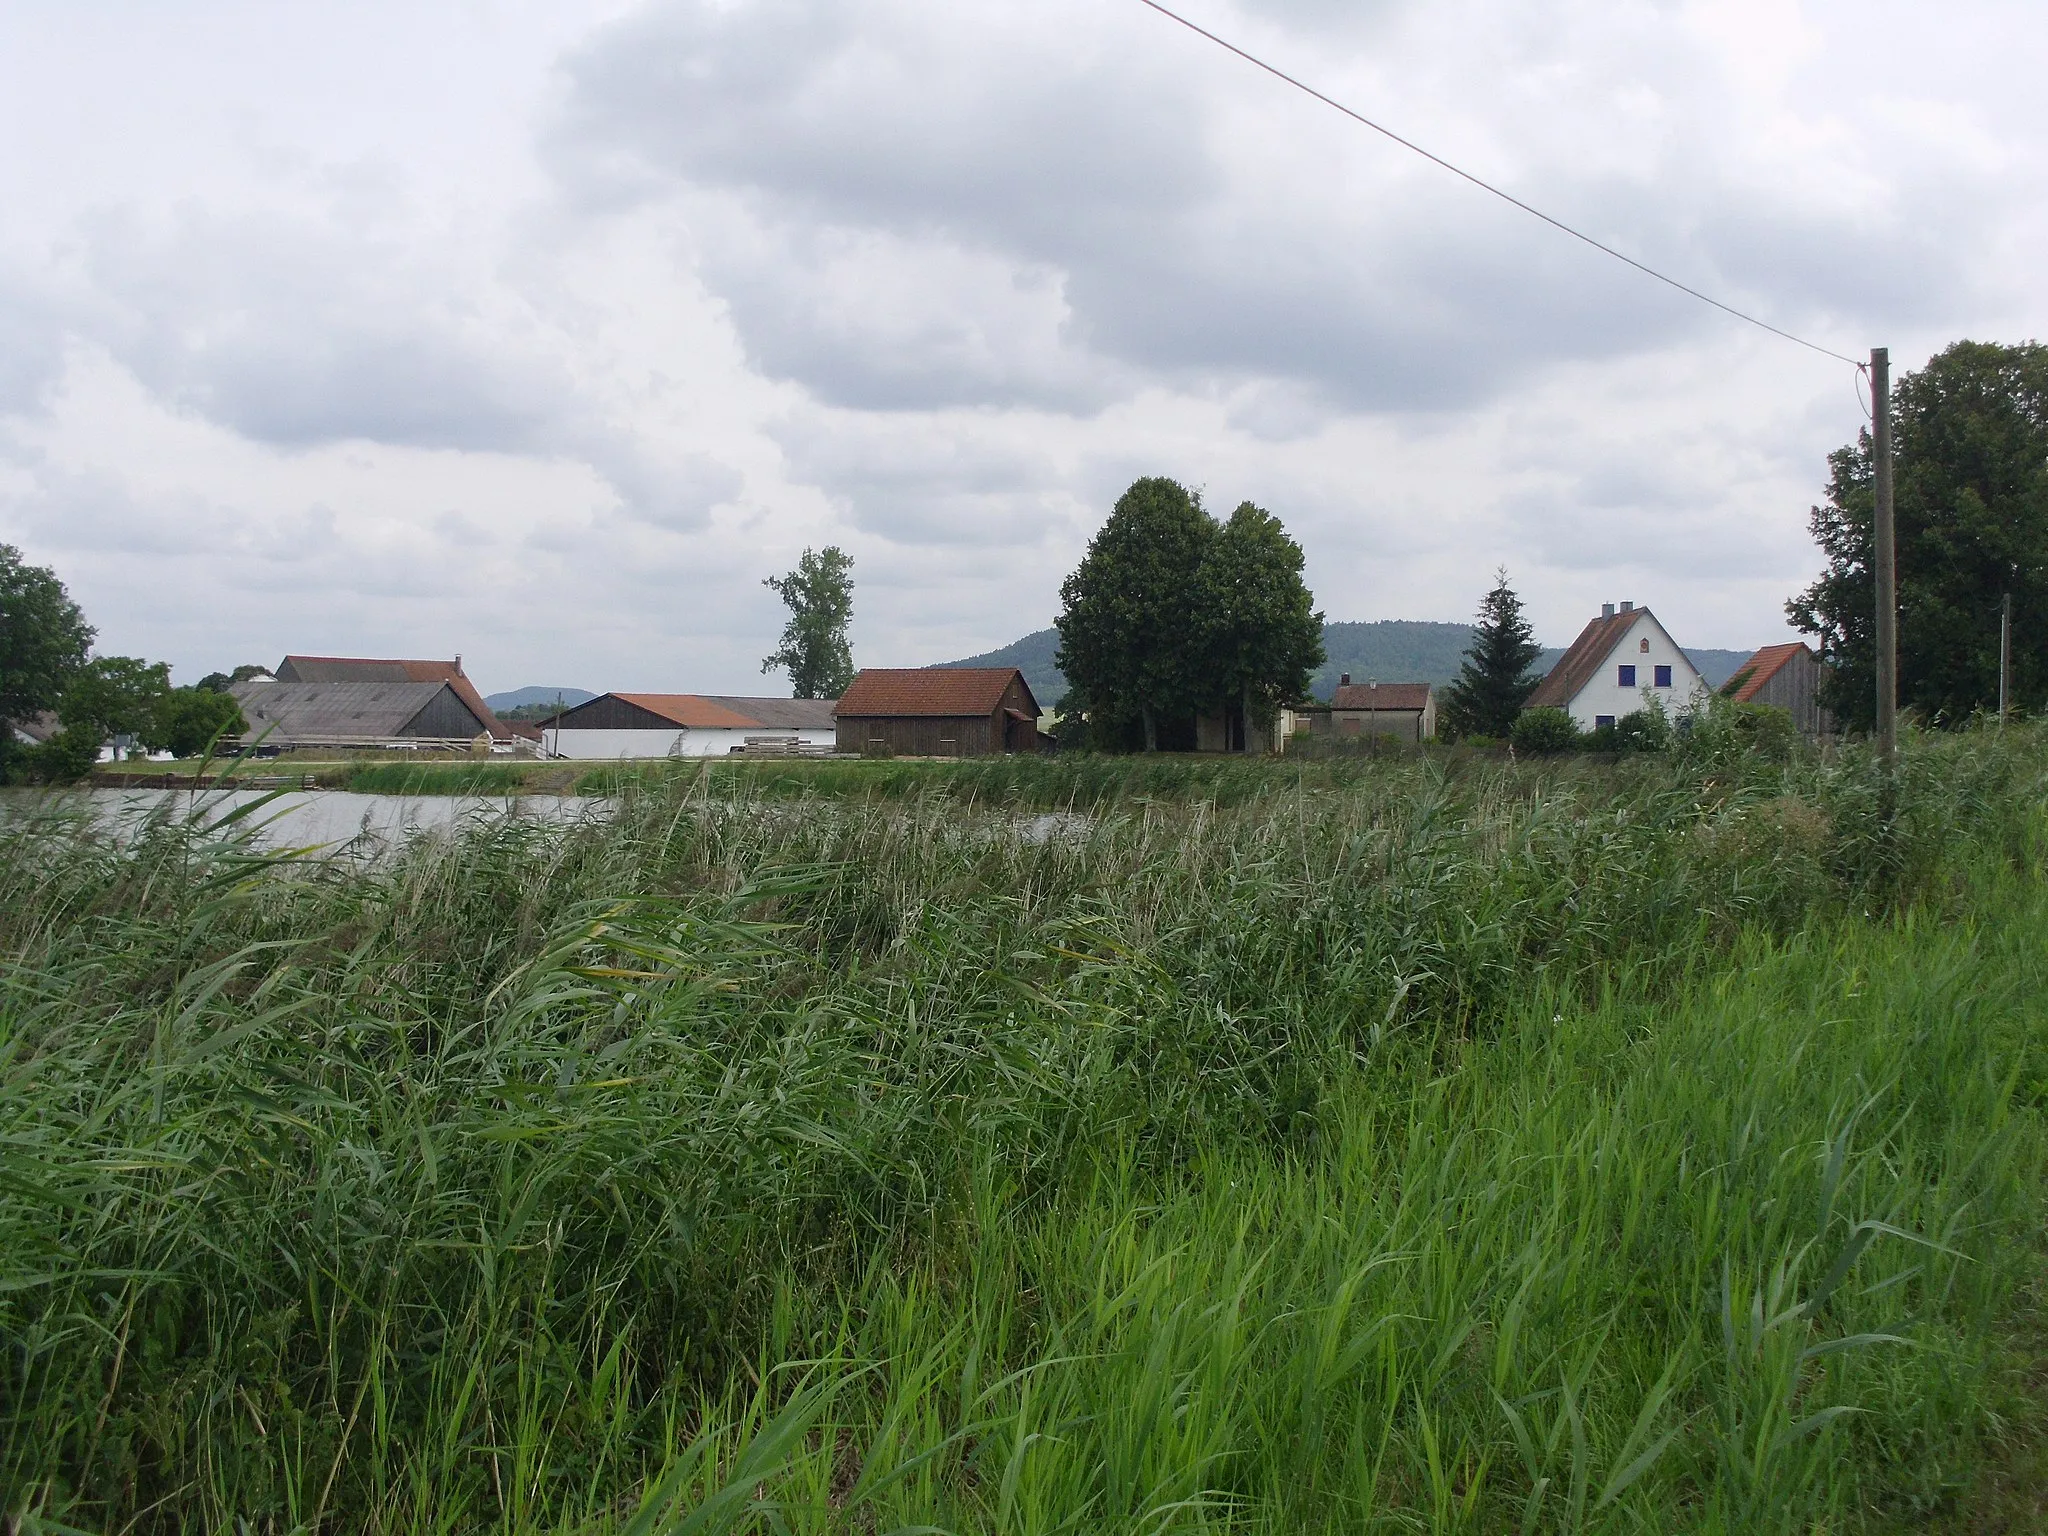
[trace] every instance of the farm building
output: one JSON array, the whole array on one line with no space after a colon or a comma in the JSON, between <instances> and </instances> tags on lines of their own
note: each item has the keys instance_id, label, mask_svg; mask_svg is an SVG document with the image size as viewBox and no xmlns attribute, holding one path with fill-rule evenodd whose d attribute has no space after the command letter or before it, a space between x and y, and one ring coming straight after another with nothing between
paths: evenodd
<instances>
[{"instance_id":1,"label":"farm building","mask_svg":"<svg viewBox=\"0 0 2048 1536\"><path fill-rule=\"evenodd\" d=\"M837 705L837 741L840 752L900 756L973 756L1037 750L1039 706L1020 670L1013 668L863 669Z\"/></svg>"},{"instance_id":2,"label":"farm building","mask_svg":"<svg viewBox=\"0 0 2048 1536\"><path fill-rule=\"evenodd\" d=\"M243 741L281 750L300 748L465 747L490 740L490 711L473 709L448 681L378 680L290 682L281 680L249 680L229 688L249 725Z\"/></svg>"},{"instance_id":3,"label":"farm building","mask_svg":"<svg viewBox=\"0 0 2048 1536\"><path fill-rule=\"evenodd\" d=\"M287 655L274 674L279 683L352 683L383 682L446 683L463 705L489 733L495 743L511 742L515 734L494 714L463 672L460 655L448 661L333 657Z\"/></svg>"},{"instance_id":4,"label":"farm building","mask_svg":"<svg viewBox=\"0 0 2048 1536\"><path fill-rule=\"evenodd\" d=\"M1436 705L1432 686L1427 683L1378 683L1353 684L1349 674L1342 674L1329 707L1312 712L1310 730L1340 738L1379 734L1407 742L1422 742L1436 735Z\"/></svg>"},{"instance_id":5,"label":"farm building","mask_svg":"<svg viewBox=\"0 0 2048 1536\"><path fill-rule=\"evenodd\" d=\"M1556 707L1569 713L1582 730L1615 723L1618 718L1645 707L1645 690L1674 714L1688 711L1695 693L1705 687L1697 669L1648 609L1625 602L1604 604L1601 615L1590 622L1532 694L1525 708Z\"/></svg>"},{"instance_id":6,"label":"farm building","mask_svg":"<svg viewBox=\"0 0 2048 1536\"><path fill-rule=\"evenodd\" d=\"M1789 712L1798 731L1809 737L1834 734L1837 728L1832 714L1818 703L1818 688L1826 673L1817 655L1802 641L1760 648L1725 684L1721 692L1737 701L1781 707Z\"/></svg>"},{"instance_id":7,"label":"farm building","mask_svg":"<svg viewBox=\"0 0 2048 1536\"><path fill-rule=\"evenodd\" d=\"M833 700L609 692L566 710L542 723L543 748L549 755L575 759L597 759L723 756L748 751L830 750L834 741Z\"/></svg>"}]
</instances>

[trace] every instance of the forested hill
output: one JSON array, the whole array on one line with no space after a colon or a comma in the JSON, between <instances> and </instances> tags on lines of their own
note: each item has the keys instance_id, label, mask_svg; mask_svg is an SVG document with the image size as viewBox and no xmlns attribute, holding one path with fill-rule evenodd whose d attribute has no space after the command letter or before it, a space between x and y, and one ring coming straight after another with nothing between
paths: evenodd
<instances>
[{"instance_id":1,"label":"forested hill","mask_svg":"<svg viewBox=\"0 0 2048 1536\"><path fill-rule=\"evenodd\" d=\"M1369 622L1331 622L1323 627L1327 663L1312 679L1312 693L1328 700L1342 673L1350 673L1354 681L1426 681L1441 686L1455 678L1472 633L1468 624L1407 620L1386 620ZM1058 631L1047 627L991 652L937 665L948 667L1018 666L1042 707L1054 708L1066 686L1053 660L1058 644ZM1710 686L1720 687L1752 653L1745 650L1686 648ZM1562 654L1562 648L1549 648L1538 658L1537 669L1546 672Z\"/></svg>"}]
</instances>

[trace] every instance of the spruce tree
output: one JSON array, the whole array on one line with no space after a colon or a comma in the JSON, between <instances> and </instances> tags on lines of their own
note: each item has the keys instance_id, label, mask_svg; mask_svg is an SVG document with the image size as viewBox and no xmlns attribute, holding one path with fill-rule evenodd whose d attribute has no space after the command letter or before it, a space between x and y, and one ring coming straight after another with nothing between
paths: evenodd
<instances>
[{"instance_id":1,"label":"spruce tree","mask_svg":"<svg viewBox=\"0 0 2048 1536\"><path fill-rule=\"evenodd\" d=\"M1509 585L1505 568L1498 571L1496 586L1485 595L1458 678L1446 690L1442 712L1443 732L1450 737L1481 735L1506 739L1528 698L1541 679L1530 667L1541 651L1524 616L1521 600Z\"/></svg>"}]
</instances>

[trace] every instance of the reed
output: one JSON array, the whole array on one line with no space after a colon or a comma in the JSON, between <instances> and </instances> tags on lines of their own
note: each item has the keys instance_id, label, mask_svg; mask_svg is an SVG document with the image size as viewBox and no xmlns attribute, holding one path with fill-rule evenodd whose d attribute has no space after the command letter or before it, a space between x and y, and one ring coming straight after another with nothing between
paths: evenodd
<instances>
[{"instance_id":1,"label":"reed","mask_svg":"<svg viewBox=\"0 0 2048 1536\"><path fill-rule=\"evenodd\" d=\"M1540 766L1402 757L1286 767L1085 763L899 778L910 765L789 765L615 782L615 813L564 827L484 819L378 858L292 859L264 850L252 811L220 826L170 815L118 847L62 801L12 817L0 849L0 1483L24 1529L320 1531L1357 1530L1790 1531L1881 1528L1949 1501L2001 1421L2004 1325L2032 1277L2044 1165L2042 730L1913 741L1893 792L1856 752L1774 761L1709 738L1670 758Z\"/></svg>"}]
</instances>

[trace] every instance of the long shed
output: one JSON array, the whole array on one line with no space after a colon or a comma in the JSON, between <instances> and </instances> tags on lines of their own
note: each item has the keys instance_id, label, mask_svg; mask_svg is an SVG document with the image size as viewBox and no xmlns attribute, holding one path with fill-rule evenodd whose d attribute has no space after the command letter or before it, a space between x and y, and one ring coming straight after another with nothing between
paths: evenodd
<instances>
[{"instance_id":1,"label":"long shed","mask_svg":"<svg viewBox=\"0 0 2048 1536\"><path fill-rule=\"evenodd\" d=\"M230 687L249 726L243 740L281 749L312 747L357 748L402 745L466 746L489 734L487 720L470 707L448 682L407 680L308 682L251 680Z\"/></svg>"},{"instance_id":2,"label":"long shed","mask_svg":"<svg viewBox=\"0 0 2048 1536\"><path fill-rule=\"evenodd\" d=\"M802 748L829 749L834 743L833 700L613 692L604 694L555 715L544 723L543 746L550 755L574 759L597 759L722 756L750 750Z\"/></svg>"},{"instance_id":3,"label":"long shed","mask_svg":"<svg viewBox=\"0 0 2048 1536\"><path fill-rule=\"evenodd\" d=\"M274 674L279 683L360 683L387 682L446 683L460 702L497 742L510 742L516 734L497 717L464 673L460 655L450 660L373 658L286 655Z\"/></svg>"},{"instance_id":4,"label":"long shed","mask_svg":"<svg viewBox=\"0 0 2048 1536\"><path fill-rule=\"evenodd\" d=\"M974 668L863 669L837 704L837 742L839 752L891 756L974 756L1037 750L1039 706L1019 668Z\"/></svg>"}]
</instances>

